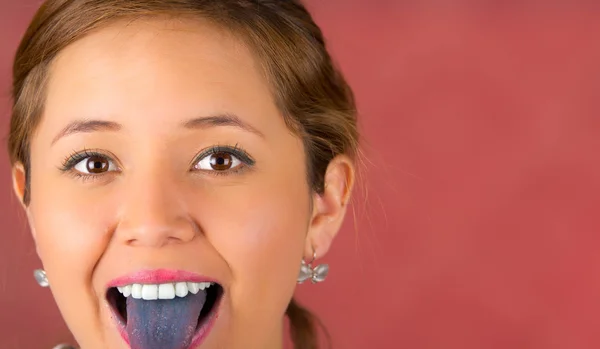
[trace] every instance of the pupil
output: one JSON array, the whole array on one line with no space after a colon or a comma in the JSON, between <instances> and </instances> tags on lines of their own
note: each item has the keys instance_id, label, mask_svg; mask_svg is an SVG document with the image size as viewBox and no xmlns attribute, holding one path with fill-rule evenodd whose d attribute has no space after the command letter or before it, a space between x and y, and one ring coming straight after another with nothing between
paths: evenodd
<instances>
[{"instance_id":1,"label":"pupil","mask_svg":"<svg viewBox=\"0 0 600 349\"><path fill-rule=\"evenodd\" d=\"M108 163L105 159L98 157L93 157L88 160L87 166L90 173L101 173L108 169Z\"/></svg>"},{"instance_id":2,"label":"pupil","mask_svg":"<svg viewBox=\"0 0 600 349\"><path fill-rule=\"evenodd\" d=\"M215 170L222 171L227 170L231 167L232 159L230 154L226 153L217 153L219 154L214 154L211 159L211 167Z\"/></svg>"}]
</instances>

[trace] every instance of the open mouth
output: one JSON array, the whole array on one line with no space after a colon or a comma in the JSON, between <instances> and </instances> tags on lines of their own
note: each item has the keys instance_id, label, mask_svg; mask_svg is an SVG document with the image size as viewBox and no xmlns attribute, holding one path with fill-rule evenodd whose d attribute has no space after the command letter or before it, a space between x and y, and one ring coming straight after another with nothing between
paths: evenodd
<instances>
[{"instance_id":1,"label":"open mouth","mask_svg":"<svg viewBox=\"0 0 600 349\"><path fill-rule=\"evenodd\" d=\"M134 284L108 288L107 298L123 338L133 349L150 349L157 348L166 349L170 348L183 349L199 345L209 332L216 319L220 302L224 293L221 285L211 282L175 282L159 284Z\"/></svg>"}]
</instances>

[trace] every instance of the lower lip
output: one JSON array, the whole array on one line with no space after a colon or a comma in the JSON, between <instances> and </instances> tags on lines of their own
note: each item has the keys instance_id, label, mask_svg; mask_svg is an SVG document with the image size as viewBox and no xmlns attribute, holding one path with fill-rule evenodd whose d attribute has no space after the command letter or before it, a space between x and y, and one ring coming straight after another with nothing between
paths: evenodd
<instances>
[{"instance_id":1,"label":"lower lip","mask_svg":"<svg viewBox=\"0 0 600 349\"><path fill-rule=\"evenodd\" d=\"M197 332L195 336L193 337L192 342L189 348L192 349L197 347L201 345L209 334L213 328L219 316L219 311L220 307L219 307L221 300L219 300L209 317L201 328Z\"/></svg>"},{"instance_id":2,"label":"lower lip","mask_svg":"<svg viewBox=\"0 0 600 349\"><path fill-rule=\"evenodd\" d=\"M197 331L192 340L191 344L188 349L192 349L200 346L209 334L214 326L216 321L219 317L220 309L221 302L223 297L223 293L221 295L216 303L213 307L211 313L204 323ZM109 304L113 320L117 325L117 328L121 336L126 343L128 347L130 347L130 343L127 331L125 325L118 314L115 313L115 309Z\"/></svg>"}]
</instances>

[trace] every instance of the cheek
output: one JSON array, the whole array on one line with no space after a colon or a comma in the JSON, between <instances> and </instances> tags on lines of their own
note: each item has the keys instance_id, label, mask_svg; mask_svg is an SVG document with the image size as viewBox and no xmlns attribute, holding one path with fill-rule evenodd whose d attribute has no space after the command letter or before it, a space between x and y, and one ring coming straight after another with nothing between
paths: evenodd
<instances>
[{"instance_id":1,"label":"cheek","mask_svg":"<svg viewBox=\"0 0 600 349\"><path fill-rule=\"evenodd\" d=\"M100 310L98 300L100 296L94 292L91 281L94 270L109 241L103 230L103 217L97 213L111 208L103 207L102 203L91 205L78 199L80 195L72 195L67 188L62 188L59 181L52 182L45 178L43 183L37 182L35 176L32 180L32 200L29 208L31 229L35 233L37 249L48 276L54 298L68 326L80 343L98 343L102 340L97 330L100 326L98 314Z\"/></svg>"},{"instance_id":2,"label":"cheek","mask_svg":"<svg viewBox=\"0 0 600 349\"><path fill-rule=\"evenodd\" d=\"M41 259L46 263L56 263L64 265L69 272L77 275L90 274L94 265L101 255L107 244L105 231L101 229L103 217L98 212L106 213L101 203L96 202L92 205L86 202L78 202L74 196L70 195L61 197L59 188L48 185L36 187L36 195L32 198L31 207L31 222L36 234L36 241Z\"/></svg>"},{"instance_id":3,"label":"cheek","mask_svg":"<svg viewBox=\"0 0 600 349\"><path fill-rule=\"evenodd\" d=\"M294 264L299 263L302 254L307 226L308 209L303 209L296 203L291 203L280 200L270 200L264 198L254 203L253 209L244 211L232 229L235 239L231 239L215 241L219 249L227 252L226 258L231 265L236 279L260 279L264 277L278 280L283 276L286 280L290 278L284 275L289 273L290 260Z\"/></svg>"},{"instance_id":4,"label":"cheek","mask_svg":"<svg viewBox=\"0 0 600 349\"><path fill-rule=\"evenodd\" d=\"M35 141L32 145L31 181L31 202L30 207L32 228L36 231L36 241L40 257L47 269L54 269L55 278L60 278L59 273L70 275L70 279L74 281L85 278L89 279L94 267L107 245L106 217L110 217L111 206L100 189L90 193L90 189L84 187L75 179L59 173L57 169L57 163L52 162L40 145ZM48 274L54 270L47 270ZM55 269L54 265L61 266Z\"/></svg>"},{"instance_id":5,"label":"cheek","mask_svg":"<svg viewBox=\"0 0 600 349\"><path fill-rule=\"evenodd\" d=\"M279 184L276 180L264 185L244 189L244 193L229 193L226 199L213 206L211 219L206 220L206 234L210 242L230 267L233 279L230 292L234 308L239 312L254 314L252 319L257 320L256 314L272 319L277 319L276 315L285 311L295 287L310 217L309 192L308 187L301 176L297 175L296 181L289 180ZM215 210L216 206L222 209Z\"/></svg>"},{"instance_id":6,"label":"cheek","mask_svg":"<svg viewBox=\"0 0 600 349\"><path fill-rule=\"evenodd\" d=\"M91 280L96 264L104 252L109 242L109 235L106 229L106 219L110 214L111 207L102 203L102 199L91 202L84 201L81 195L74 195L69 188L61 185L61 181L50 183L46 177L43 183L37 183L35 177L32 180L32 198L30 208L30 223L35 233L37 249L52 285L52 290L59 304L63 298L69 299L73 297L80 298L89 296L92 291Z\"/></svg>"}]
</instances>

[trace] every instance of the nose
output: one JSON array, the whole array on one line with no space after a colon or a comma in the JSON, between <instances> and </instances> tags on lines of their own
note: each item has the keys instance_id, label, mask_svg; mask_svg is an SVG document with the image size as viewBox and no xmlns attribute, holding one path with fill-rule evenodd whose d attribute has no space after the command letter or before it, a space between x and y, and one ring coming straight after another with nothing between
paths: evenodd
<instances>
[{"instance_id":1,"label":"nose","mask_svg":"<svg viewBox=\"0 0 600 349\"><path fill-rule=\"evenodd\" d=\"M184 197L180 195L182 188L175 181L164 176L147 174L123 183L123 193L119 215L119 220L115 233L126 245L145 247L161 247L166 245L189 242L199 233L200 229L190 215L186 207Z\"/></svg>"}]
</instances>

